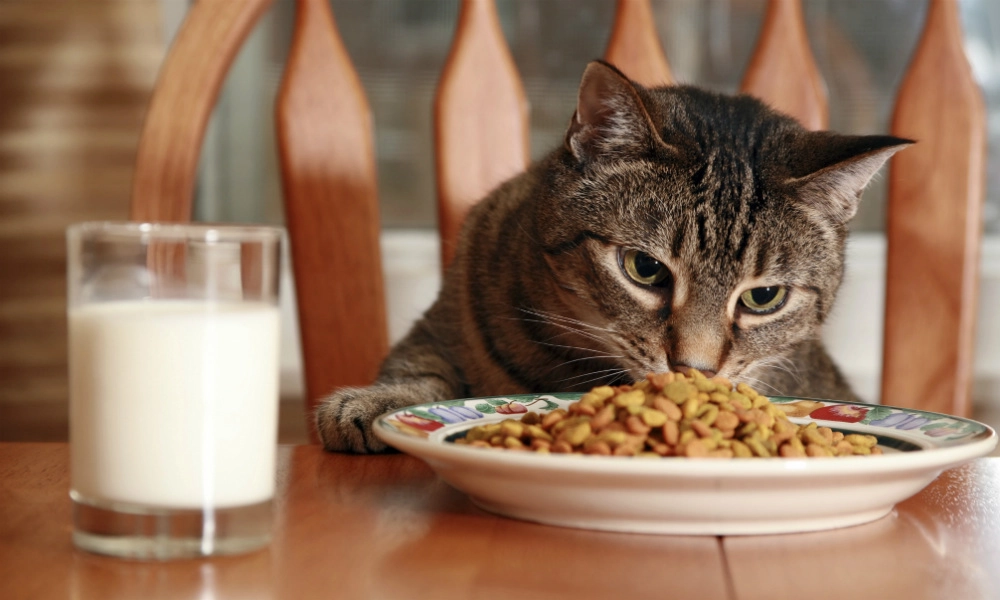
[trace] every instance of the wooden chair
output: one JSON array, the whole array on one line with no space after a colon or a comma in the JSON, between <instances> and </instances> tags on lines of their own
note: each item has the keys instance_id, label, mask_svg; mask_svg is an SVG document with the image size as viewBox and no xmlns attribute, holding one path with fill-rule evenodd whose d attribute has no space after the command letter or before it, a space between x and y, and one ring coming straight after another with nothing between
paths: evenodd
<instances>
[{"instance_id":1,"label":"wooden chair","mask_svg":"<svg viewBox=\"0 0 1000 600\"><path fill-rule=\"evenodd\" d=\"M892 134L921 141L894 159L891 167L888 233L889 249L882 396L883 403L968 415L985 153L984 108L964 55L955 0L932 0L924 32L897 98ZM378 234L379 227L371 115L359 81L338 34L327 0L298 0L295 32L275 114L301 329L308 408L337 386L370 384L388 347ZM459 225L470 206L500 181L524 168L529 159L527 102L491 0L463 0L453 45L441 77L434 106L439 218L444 265L451 259ZM139 146L131 211L134 220L189 221L197 160L207 122L225 73L243 40L272 0L199 0L191 9L161 71ZM758 43L741 87L817 129L827 126L827 104L824 86L810 53L799 0L770 0ZM605 57L642 84L670 83L672 74L657 37L648 0L619 0Z\"/></svg>"}]
</instances>

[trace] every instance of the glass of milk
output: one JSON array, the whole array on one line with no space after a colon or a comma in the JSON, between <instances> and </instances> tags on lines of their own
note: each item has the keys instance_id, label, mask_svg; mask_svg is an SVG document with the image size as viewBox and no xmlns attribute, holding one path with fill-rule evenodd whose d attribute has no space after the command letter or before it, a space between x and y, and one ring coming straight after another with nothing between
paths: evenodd
<instances>
[{"instance_id":1,"label":"glass of milk","mask_svg":"<svg viewBox=\"0 0 1000 600\"><path fill-rule=\"evenodd\" d=\"M71 479L75 545L90 551L129 558L162 559L240 553L266 546L270 538L277 438L279 355L278 281L282 229L270 227L194 224L80 223L67 229Z\"/></svg>"}]
</instances>

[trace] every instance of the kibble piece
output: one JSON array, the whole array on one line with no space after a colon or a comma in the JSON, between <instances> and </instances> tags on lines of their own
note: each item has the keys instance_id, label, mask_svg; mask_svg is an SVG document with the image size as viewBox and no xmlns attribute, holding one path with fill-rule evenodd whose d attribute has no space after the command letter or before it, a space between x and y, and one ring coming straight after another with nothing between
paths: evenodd
<instances>
[{"instance_id":1,"label":"kibble piece","mask_svg":"<svg viewBox=\"0 0 1000 600\"><path fill-rule=\"evenodd\" d=\"M613 404L618 407L638 406L643 404L645 401L645 393L641 390L634 390L615 396L613 399Z\"/></svg>"},{"instance_id":2,"label":"kibble piece","mask_svg":"<svg viewBox=\"0 0 1000 600\"><path fill-rule=\"evenodd\" d=\"M526 425L539 425L542 419L540 413L528 412L521 417L521 422Z\"/></svg>"},{"instance_id":3,"label":"kibble piece","mask_svg":"<svg viewBox=\"0 0 1000 600\"><path fill-rule=\"evenodd\" d=\"M691 386L688 382L681 380L676 380L662 389L666 397L677 404L682 404L696 393L697 390Z\"/></svg>"},{"instance_id":4,"label":"kibble piece","mask_svg":"<svg viewBox=\"0 0 1000 600\"><path fill-rule=\"evenodd\" d=\"M668 419L667 415L659 410L651 409L647 409L638 414L645 424L651 428L659 427L666 423Z\"/></svg>"},{"instance_id":5,"label":"kibble piece","mask_svg":"<svg viewBox=\"0 0 1000 600\"><path fill-rule=\"evenodd\" d=\"M662 431L664 441L671 446L676 446L679 441L680 431L678 421L671 420L664 424Z\"/></svg>"},{"instance_id":6,"label":"kibble piece","mask_svg":"<svg viewBox=\"0 0 1000 600\"><path fill-rule=\"evenodd\" d=\"M716 389L716 384L713 382L706 379L697 379L693 382L696 389L700 392L714 392Z\"/></svg>"},{"instance_id":7,"label":"kibble piece","mask_svg":"<svg viewBox=\"0 0 1000 600\"><path fill-rule=\"evenodd\" d=\"M605 456L610 455L612 451L610 445L604 441L592 438L585 443L583 447L583 451L588 454L605 455Z\"/></svg>"},{"instance_id":8,"label":"kibble piece","mask_svg":"<svg viewBox=\"0 0 1000 600\"><path fill-rule=\"evenodd\" d=\"M725 411L720 411L715 420L715 426L724 431L728 430L733 431L739 423L739 419L733 412Z\"/></svg>"},{"instance_id":9,"label":"kibble piece","mask_svg":"<svg viewBox=\"0 0 1000 600\"><path fill-rule=\"evenodd\" d=\"M540 439L546 441L551 442L553 438L550 434L541 427L537 425L530 425L525 429L525 433L533 439Z\"/></svg>"},{"instance_id":10,"label":"kibble piece","mask_svg":"<svg viewBox=\"0 0 1000 600\"><path fill-rule=\"evenodd\" d=\"M697 414L699 407L699 403L697 398L690 398L683 403L682 410L683 418L690 419L694 418Z\"/></svg>"},{"instance_id":11,"label":"kibble piece","mask_svg":"<svg viewBox=\"0 0 1000 600\"><path fill-rule=\"evenodd\" d=\"M541 424L545 429L549 428L556 423L564 419L568 414L565 409L560 408L549 413L542 417Z\"/></svg>"},{"instance_id":12,"label":"kibble piece","mask_svg":"<svg viewBox=\"0 0 1000 600\"><path fill-rule=\"evenodd\" d=\"M696 432L699 437L703 438L707 438L712 436L712 429L707 425L703 422L699 420L694 420L689 424L692 430Z\"/></svg>"},{"instance_id":13,"label":"kibble piece","mask_svg":"<svg viewBox=\"0 0 1000 600\"><path fill-rule=\"evenodd\" d=\"M869 448L875 447L878 439L871 435L849 434L843 438L854 446L859 446Z\"/></svg>"},{"instance_id":14,"label":"kibble piece","mask_svg":"<svg viewBox=\"0 0 1000 600\"><path fill-rule=\"evenodd\" d=\"M697 414L697 419L709 426L715 424L715 423L720 411L718 406L711 404L704 404L699 410Z\"/></svg>"},{"instance_id":15,"label":"kibble piece","mask_svg":"<svg viewBox=\"0 0 1000 600\"><path fill-rule=\"evenodd\" d=\"M686 429L681 432L679 438L678 445L685 445L696 439L697 433L692 429Z\"/></svg>"},{"instance_id":16,"label":"kibble piece","mask_svg":"<svg viewBox=\"0 0 1000 600\"><path fill-rule=\"evenodd\" d=\"M828 446L829 444L825 437L820 434L817 429L808 428L804 430L803 436L803 441L820 446L821 447Z\"/></svg>"},{"instance_id":17,"label":"kibble piece","mask_svg":"<svg viewBox=\"0 0 1000 600\"><path fill-rule=\"evenodd\" d=\"M615 447L612 453L615 456L634 456L637 454L637 450L629 444L622 444L622 445Z\"/></svg>"},{"instance_id":18,"label":"kibble piece","mask_svg":"<svg viewBox=\"0 0 1000 600\"><path fill-rule=\"evenodd\" d=\"M625 422L626 429L631 433L644 435L649 433L651 427L645 424L642 419L635 415L630 415Z\"/></svg>"},{"instance_id":19,"label":"kibble piece","mask_svg":"<svg viewBox=\"0 0 1000 600\"><path fill-rule=\"evenodd\" d=\"M555 453L571 453L573 450L572 446L567 442L563 440L558 440L551 445L551 451Z\"/></svg>"},{"instance_id":20,"label":"kibble piece","mask_svg":"<svg viewBox=\"0 0 1000 600\"><path fill-rule=\"evenodd\" d=\"M508 436L505 437L503 442L505 447L512 449L524 449L524 444L516 437Z\"/></svg>"},{"instance_id":21,"label":"kibble piece","mask_svg":"<svg viewBox=\"0 0 1000 600\"><path fill-rule=\"evenodd\" d=\"M532 440L531 445L531 449L537 451L544 450L548 451L551 447L552 444L548 441L541 439L536 438Z\"/></svg>"},{"instance_id":22,"label":"kibble piece","mask_svg":"<svg viewBox=\"0 0 1000 600\"><path fill-rule=\"evenodd\" d=\"M685 456L692 457L707 457L709 453L709 448L704 440L698 439L700 440L695 440L687 444L685 450Z\"/></svg>"},{"instance_id":23,"label":"kibble piece","mask_svg":"<svg viewBox=\"0 0 1000 600\"><path fill-rule=\"evenodd\" d=\"M583 444L593 431L589 422L580 422L565 429L560 436L560 439L567 442L572 446L577 446Z\"/></svg>"},{"instance_id":24,"label":"kibble piece","mask_svg":"<svg viewBox=\"0 0 1000 600\"><path fill-rule=\"evenodd\" d=\"M758 437L749 437L744 442L747 446L756 456L763 457L767 457L771 455Z\"/></svg>"},{"instance_id":25,"label":"kibble piece","mask_svg":"<svg viewBox=\"0 0 1000 600\"><path fill-rule=\"evenodd\" d=\"M807 456L804 450L800 447L796 447L792 444L787 443L780 446L780 455L785 458L801 458Z\"/></svg>"},{"instance_id":26,"label":"kibble piece","mask_svg":"<svg viewBox=\"0 0 1000 600\"><path fill-rule=\"evenodd\" d=\"M742 442L737 440L733 440L730 447L733 450L735 457L748 458L753 456L752 452L748 446Z\"/></svg>"},{"instance_id":27,"label":"kibble piece","mask_svg":"<svg viewBox=\"0 0 1000 600\"><path fill-rule=\"evenodd\" d=\"M595 415L591 422L591 426L595 431L603 429L605 427L615 420L616 415L615 406L611 404L609 404L602 407Z\"/></svg>"},{"instance_id":28,"label":"kibble piece","mask_svg":"<svg viewBox=\"0 0 1000 600\"><path fill-rule=\"evenodd\" d=\"M613 446L617 446L625 443L628 438L627 434L623 431L606 430L597 435L596 439L604 441Z\"/></svg>"},{"instance_id":29,"label":"kibble piece","mask_svg":"<svg viewBox=\"0 0 1000 600\"><path fill-rule=\"evenodd\" d=\"M503 435L516 438L520 438L524 432L525 426L520 422L510 419L502 421L500 428L500 433Z\"/></svg>"}]
</instances>

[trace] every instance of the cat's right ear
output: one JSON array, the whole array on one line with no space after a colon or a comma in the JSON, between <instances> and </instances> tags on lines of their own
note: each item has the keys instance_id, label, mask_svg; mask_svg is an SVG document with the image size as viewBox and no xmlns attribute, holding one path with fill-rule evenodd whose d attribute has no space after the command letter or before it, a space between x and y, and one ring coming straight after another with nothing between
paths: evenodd
<instances>
[{"instance_id":1,"label":"cat's right ear","mask_svg":"<svg viewBox=\"0 0 1000 600\"><path fill-rule=\"evenodd\" d=\"M578 95L577 108L571 120L565 139L565 146L581 164L597 160L619 158L649 151L655 147L664 145L632 82L616 68L602 60L589 63L583 75Z\"/></svg>"},{"instance_id":2,"label":"cat's right ear","mask_svg":"<svg viewBox=\"0 0 1000 600\"><path fill-rule=\"evenodd\" d=\"M846 223L855 215L863 190L887 160L898 151L914 143L912 140L882 135L852 136L840 135L824 131L810 133L800 139L798 147L800 166L805 164L808 174L788 180L798 191L807 207L838 223Z\"/></svg>"}]
</instances>

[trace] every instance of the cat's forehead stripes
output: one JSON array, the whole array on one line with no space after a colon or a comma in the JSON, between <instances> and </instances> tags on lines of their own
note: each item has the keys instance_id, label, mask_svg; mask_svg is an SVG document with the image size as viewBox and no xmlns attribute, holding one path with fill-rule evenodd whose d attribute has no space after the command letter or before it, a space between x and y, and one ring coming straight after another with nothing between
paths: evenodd
<instances>
[{"instance_id":1,"label":"cat's forehead stripes","mask_svg":"<svg viewBox=\"0 0 1000 600\"><path fill-rule=\"evenodd\" d=\"M669 247L672 256L718 269L727 268L729 277L737 277L747 270L743 266L744 261L757 259L760 245L756 228L758 217L754 204L756 181L745 170L741 170L740 177L720 178L711 182L703 182L699 189L691 194L690 206L682 212L668 236L673 235ZM736 172L736 166L730 165L725 171Z\"/></svg>"}]
</instances>

